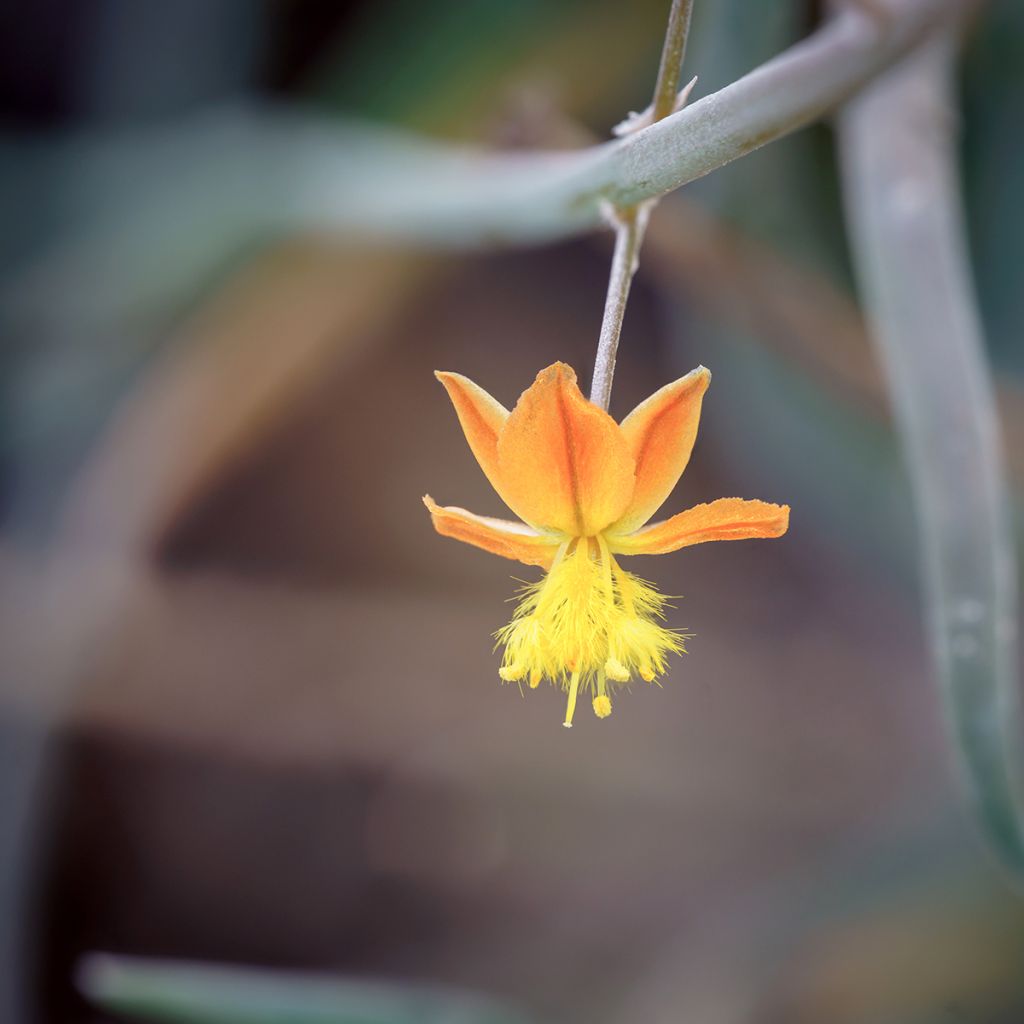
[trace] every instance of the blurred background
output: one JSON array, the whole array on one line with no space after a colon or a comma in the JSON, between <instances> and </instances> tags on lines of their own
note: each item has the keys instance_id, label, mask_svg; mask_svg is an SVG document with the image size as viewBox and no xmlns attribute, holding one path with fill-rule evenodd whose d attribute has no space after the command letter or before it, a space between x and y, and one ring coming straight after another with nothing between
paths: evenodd
<instances>
[{"instance_id":1,"label":"blurred background","mask_svg":"<svg viewBox=\"0 0 1024 1024\"><path fill-rule=\"evenodd\" d=\"M639 567L677 600L671 622L695 635L662 687L622 696L610 720L561 729L561 694L500 685L492 642L517 583L536 573L434 535L419 496L493 515L503 510L471 456L433 369L462 371L510 406L540 368L560 358L589 381L612 249L606 232L538 248L443 249L280 229L238 215L250 163L284 118L311 118L317 132L358 147L353 118L454 142L510 149L588 145L649 100L665 28L666 2L448 0L327 3L319 0L45 0L0 12L0 295L2 299L0 845L4 1019L99 1023L114 1018L82 994L82 956L97 951L478 991L533 1021L856 1022L1015 1022L1024 1019L1024 908L987 857L960 803L921 624L915 517L882 383L856 301L844 237L833 136L826 124L771 145L674 194L657 209L625 323L611 412L619 419L656 388L702 363L715 374L694 456L669 509L733 494L792 504L791 531L781 540L695 547ZM961 62L961 161L975 275L1017 500L1024 489L1024 292L1020 287L1024 7L993 0L970 23ZM695 97L715 91L812 31L822 13L814 3L697 2L684 77L699 74ZM318 138L289 156L316 169Z\"/></svg>"}]
</instances>

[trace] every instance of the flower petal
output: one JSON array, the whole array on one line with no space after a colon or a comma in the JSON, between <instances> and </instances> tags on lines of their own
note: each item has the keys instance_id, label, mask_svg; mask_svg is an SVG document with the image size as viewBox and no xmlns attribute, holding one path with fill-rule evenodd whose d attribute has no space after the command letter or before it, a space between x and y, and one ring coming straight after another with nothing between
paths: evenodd
<instances>
[{"instance_id":1,"label":"flower petal","mask_svg":"<svg viewBox=\"0 0 1024 1024\"><path fill-rule=\"evenodd\" d=\"M539 527L577 536L593 536L621 517L631 498L635 483L634 462L620 428L607 413L585 399L579 390L574 371L564 363L556 363L539 373L533 385L523 393L498 438L499 474L507 503L526 521Z\"/></svg>"},{"instance_id":2,"label":"flower petal","mask_svg":"<svg viewBox=\"0 0 1024 1024\"><path fill-rule=\"evenodd\" d=\"M499 433L510 413L489 394L465 376L453 372L437 371L435 375L445 388L454 406L468 444L491 485L501 495L498 477L497 441Z\"/></svg>"},{"instance_id":3,"label":"flower petal","mask_svg":"<svg viewBox=\"0 0 1024 1024\"><path fill-rule=\"evenodd\" d=\"M612 533L631 533L646 523L667 498L688 463L697 433L703 396L710 382L711 373L703 367L698 367L682 378L660 389L635 408L621 423L621 429L636 463L636 487L631 501L624 515L612 528Z\"/></svg>"},{"instance_id":4,"label":"flower petal","mask_svg":"<svg viewBox=\"0 0 1024 1024\"><path fill-rule=\"evenodd\" d=\"M476 515L458 507L442 507L437 505L429 495L422 499L430 512L434 527L438 533L478 547L497 555L547 569L551 564L559 544L563 538L549 534L542 534L521 523Z\"/></svg>"},{"instance_id":5,"label":"flower petal","mask_svg":"<svg viewBox=\"0 0 1024 1024\"><path fill-rule=\"evenodd\" d=\"M626 555L643 554L663 554L683 547L709 541L780 537L788 529L790 506L736 498L723 498L707 504L699 505L626 536L608 537L609 546L613 552Z\"/></svg>"}]
</instances>

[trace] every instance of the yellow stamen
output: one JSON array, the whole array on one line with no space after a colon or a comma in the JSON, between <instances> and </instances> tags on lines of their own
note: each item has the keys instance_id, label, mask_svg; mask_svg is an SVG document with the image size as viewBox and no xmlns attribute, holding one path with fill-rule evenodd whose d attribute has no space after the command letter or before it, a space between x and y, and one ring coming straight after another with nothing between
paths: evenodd
<instances>
[{"instance_id":1,"label":"yellow stamen","mask_svg":"<svg viewBox=\"0 0 1024 1024\"><path fill-rule=\"evenodd\" d=\"M572 721L575 709L580 678L580 673L577 669L573 674L570 683L565 720L562 724L567 728L572 728Z\"/></svg>"},{"instance_id":2,"label":"yellow stamen","mask_svg":"<svg viewBox=\"0 0 1024 1024\"><path fill-rule=\"evenodd\" d=\"M593 709L595 714L599 719L604 718L609 716L612 708L611 701L606 692L607 681L605 672L600 670L597 674L597 694L593 700Z\"/></svg>"},{"instance_id":3,"label":"yellow stamen","mask_svg":"<svg viewBox=\"0 0 1024 1024\"><path fill-rule=\"evenodd\" d=\"M594 695L607 697L607 683L623 684L636 674L649 681L665 670L670 653L683 653L683 636L659 623L666 600L648 584L618 567L603 537L574 539L561 545L560 554L543 580L528 587L510 623L496 634L497 642L505 647L501 676L506 681L528 680L530 687L537 687L544 677L569 692L566 725L570 724L579 688L589 688Z\"/></svg>"},{"instance_id":4,"label":"yellow stamen","mask_svg":"<svg viewBox=\"0 0 1024 1024\"><path fill-rule=\"evenodd\" d=\"M602 582L605 590L606 598L610 603L614 603L614 590L612 574L612 567L615 563L606 540L602 535L598 535L597 540L599 553L602 569Z\"/></svg>"}]
</instances>

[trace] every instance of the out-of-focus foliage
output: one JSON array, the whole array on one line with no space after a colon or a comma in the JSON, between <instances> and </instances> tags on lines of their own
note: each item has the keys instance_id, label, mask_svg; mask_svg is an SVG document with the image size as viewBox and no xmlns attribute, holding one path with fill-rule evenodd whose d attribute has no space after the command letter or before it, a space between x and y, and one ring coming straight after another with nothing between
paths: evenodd
<instances>
[{"instance_id":1,"label":"out-of-focus foliage","mask_svg":"<svg viewBox=\"0 0 1024 1024\"><path fill-rule=\"evenodd\" d=\"M526 1018L488 999L453 991L318 977L184 964L136 961L97 955L82 964L81 987L98 1005L139 1018L179 1024L526 1024Z\"/></svg>"}]
</instances>

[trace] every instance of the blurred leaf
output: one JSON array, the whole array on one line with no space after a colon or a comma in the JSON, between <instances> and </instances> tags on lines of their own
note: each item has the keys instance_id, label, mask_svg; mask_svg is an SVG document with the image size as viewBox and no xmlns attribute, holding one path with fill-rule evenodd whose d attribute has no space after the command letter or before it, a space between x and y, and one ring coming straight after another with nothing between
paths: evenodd
<instances>
[{"instance_id":1,"label":"blurred leaf","mask_svg":"<svg viewBox=\"0 0 1024 1024\"><path fill-rule=\"evenodd\" d=\"M940 39L865 89L840 115L840 137L851 241L866 306L889 382L920 526L925 598L931 629L931 644L950 736L976 813L992 850L1024 885L1024 775L1017 676L1015 553L1008 513L1008 491L995 412L994 395L964 242L954 142L948 116L953 79L954 39Z\"/></svg>"},{"instance_id":2,"label":"blurred leaf","mask_svg":"<svg viewBox=\"0 0 1024 1024\"><path fill-rule=\"evenodd\" d=\"M89 999L109 1010L157 1021L197 1024L525 1024L526 1018L487 998L454 989L350 980L322 975L212 966L182 962L151 960L96 954L87 957L80 966L79 986Z\"/></svg>"},{"instance_id":3,"label":"blurred leaf","mask_svg":"<svg viewBox=\"0 0 1024 1024\"><path fill-rule=\"evenodd\" d=\"M448 0L428 5L399 0L385 5L364 5L349 32L310 83L313 95L331 109L432 134L477 138L480 126L501 117L501 108L510 91L527 81L548 91L577 116L597 115L606 107L615 121L630 101L646 102L656 69L667 8L666 0L636 0L627 6L612 0L560 0L556 3L525 0L513 5L497 0ZM601 74L593 74L593 60L599 53ZM623 93L641 89L632 99Z\"/></svg>"},{"instance_id":4,"label":"blurred leaf","mask_svg":"<svg viewBox=\"0 0 1024 1024\"><path fill-rule=\"evenodd\" d=\"M545 34L562 29L562 23L570 21L571 8L532 1L510 4L489 0L425 5L405 0L387 5L368 5L316 86L327 102L368 118L399 123L425 130L451 127L467 108L478 105L481 91L488 93Z\"/></svg>"}]
</instances>

